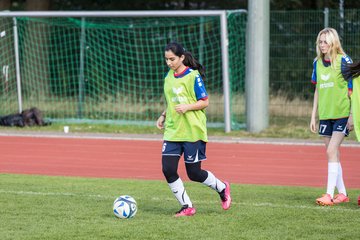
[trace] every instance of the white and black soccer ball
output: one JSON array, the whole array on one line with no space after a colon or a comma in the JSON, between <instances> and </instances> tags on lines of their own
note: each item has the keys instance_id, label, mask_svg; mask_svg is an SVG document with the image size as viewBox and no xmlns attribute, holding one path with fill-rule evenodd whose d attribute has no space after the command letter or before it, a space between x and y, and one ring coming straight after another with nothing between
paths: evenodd
<instances>
[{"instance_id":1,"label":"white and black soccer ball","mask_svg":"<svg viewBox=\"0 0 360 240\"><path fill-rule=\"evenodd\" d=\"M113 211L116 217L123 219L131 218L135 216L137 212L137 204L134 198L130 196L126 195L119 196L121 197L116 198L113 204Z\"/></svg>"}]
</instances>

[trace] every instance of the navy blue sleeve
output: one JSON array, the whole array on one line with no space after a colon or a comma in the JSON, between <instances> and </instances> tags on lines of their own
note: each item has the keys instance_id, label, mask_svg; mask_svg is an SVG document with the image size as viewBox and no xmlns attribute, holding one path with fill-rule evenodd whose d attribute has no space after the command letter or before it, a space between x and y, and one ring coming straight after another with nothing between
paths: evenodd
<instances>
[{"instance_id":1,"label":"navy blue sleeve","mask_svg":"<svg viewBox=\"0 0 360 240\"><path fill-rule=\"evenodd\" d=\"M346 68L347 64L352 64L353 62L351 58L348 56L346 55L342 57L341 68L341 72L342 74L346 72ZM352 80L352 78L351 76L348 80L348 88L351 92L353 88Z\"/></svg>"},{"instance_id":2,"label":"navy blue sleeve","mask_svg":"<svg viewBox=\"0 0 360 240\"><path fill-rule=\"evenodd\" d=\"M203 99L207 99L208 95L205 88L204 82L200 75L196 75L195 79L194 88L195 93L197 100Z\"/></svg>"},{"instance_id":3,"label":"navy blue sleeve","mask_svg":"<svg viewBox=\"0 0 360 240\"><path fill-rule=\"evenodd\" d=\"M317 75L316 70L317 60L314 60L313 65L313 69L311 81L314 85L315 84L317 83Z\"/></svg>"}]
</instances>

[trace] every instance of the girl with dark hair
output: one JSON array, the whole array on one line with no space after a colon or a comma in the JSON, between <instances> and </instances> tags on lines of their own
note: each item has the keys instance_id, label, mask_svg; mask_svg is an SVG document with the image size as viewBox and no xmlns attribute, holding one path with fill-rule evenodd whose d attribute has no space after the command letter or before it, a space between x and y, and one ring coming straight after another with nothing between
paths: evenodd
<instances>
[{"instance_id":1,"label":"girl with dark hair","mask_svg":"<svg viewBox=\"0 0 360 240\"><path fill-rule=\"evenodd\" d=\"M209 103L208 95L205 88L203 80L205 76L204 67L187 51L179 43L173 42L167 45L165 49L165 59L167 64L170 69L167 74L164 81L164 92L167 104L167 108L158 119L156 124L159 129L164 129L164 140L162 150L162 170L168 184L176 198L182 206L180 210L176 213L175 217L194 215L196 211L184 187L183 183L178 174L178 164L181 156L184 155L185 167L190 180L202 183L211 188L219 193L223 209L226 210L230 208L231 201L230 190L230 184L226 181L222 181L215 177L214 174L201 168L202 161L206 159L206 142L208 141L207 134L205 109Z\"/></svg>"}]
</instances>

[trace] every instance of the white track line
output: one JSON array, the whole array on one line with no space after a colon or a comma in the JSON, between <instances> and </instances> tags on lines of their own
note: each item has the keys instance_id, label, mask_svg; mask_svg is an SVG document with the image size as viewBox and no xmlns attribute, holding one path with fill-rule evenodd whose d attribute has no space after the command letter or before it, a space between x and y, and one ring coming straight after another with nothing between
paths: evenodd
<instances>
[{"instance_id":1,"label":"white track line","mask_svg":"<svg viewBox=\"0 0 360 240\"><path fill-rule=\"evenodd\" d=\"M323 211L329 211L352 212L359 212L360 208L358 209L351 209L332 207L311 206L301 205L275 204L266 202L260 203L238 202L232 201L232 205L237 205L251 207L279 208L296 209L303 209ZM98 194L99 195L87 194L80 194L65 192L44 192L22 191L8 191L0 189L0 193L3 194L26 195L50 196L65 196L90 198L114 200L117 196L102 195ZM154 197L150 199L157 202L170 201L176 202L174 198L160 198ZM193 203L206 205L211 204L219 204L219 201L206 201L198 200ZM137 200L141 200L141 198L137 198Z\"/></svg>"},{"instance_id":2,"label":"white track line","mask_svg":"<svg viewBox=\"0 0 360 240\"><path fill-rule=\"evenodd\" d=\"M162 141L162 135L148 134L110 134L88 133L71 133L67 134L63 133L40 132L23 132L19 133L15 132L1 132L0 136L25 137L48 138L60 138L83 139L100 139L113 140L146 141ZM305 146L322 146L324 145L323 141L300 139L302 140L294 139L287 139L265 138L255 138L251 139L247 138L223 137L209 136L209 142L220 143L256 144L286 145ZM342 145L342 147L349 147L360 148L360 143L352 141L345 141Z\"/></svg>"}]
</instances>

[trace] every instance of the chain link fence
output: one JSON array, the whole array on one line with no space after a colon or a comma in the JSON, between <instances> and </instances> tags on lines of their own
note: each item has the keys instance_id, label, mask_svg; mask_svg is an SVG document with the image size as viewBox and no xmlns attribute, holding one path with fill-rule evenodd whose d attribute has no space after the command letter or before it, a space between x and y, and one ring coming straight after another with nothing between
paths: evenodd
<instances>
[{"instance_id":1,"label":"chain link fence","mask_svg":"<svg viewBox=\"0 0 360 240\"><path fill-rule=\"evenodd\" d=\"M281 121L288 122L292 120L307 122L310 118L313 99L314 87L311 83L312 65L313 61L316 56L316 48L315 43L318 32L325 27L331 27L336 29L339 33L344 50L353 60L360 60L360 10L344 10L343 13L338 10L333 10L325 9L322 11L271 11L270 20L270 101L269 106L270 118L270 122L273 123Z\"/></svg>"}]
</instances>

